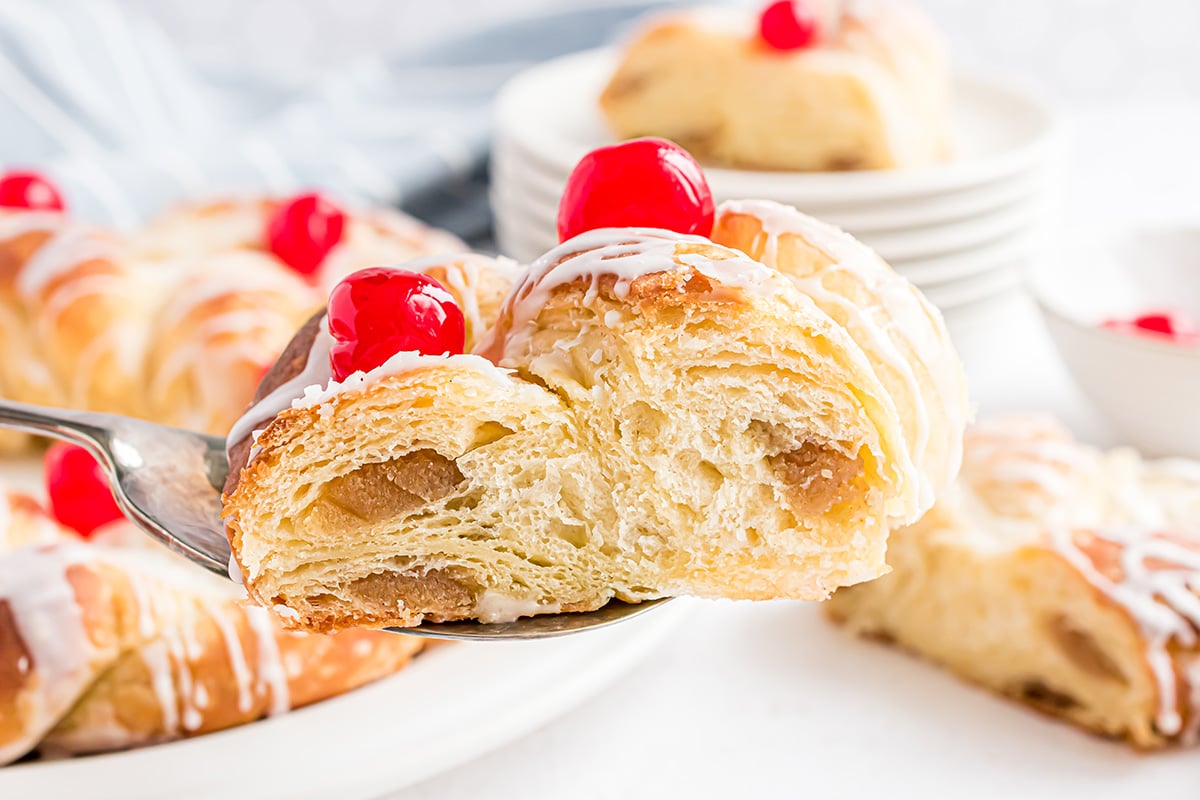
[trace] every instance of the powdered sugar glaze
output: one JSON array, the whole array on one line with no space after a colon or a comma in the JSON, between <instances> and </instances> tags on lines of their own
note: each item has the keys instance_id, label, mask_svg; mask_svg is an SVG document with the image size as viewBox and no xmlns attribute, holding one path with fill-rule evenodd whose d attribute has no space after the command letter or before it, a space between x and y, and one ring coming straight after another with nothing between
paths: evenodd
<instances>
[{"instance_id":1,"label":"powdered sugar glaze","mask_svg":"<svg viewBox=\"0 0 1200 800\"><path fill-rule=\"evenodd\" d=\"M1128 448L1105 452L1077 444L1063 428L1046 418L995 418L974 426L964 476L990 491L1007 486L1015 490L1004 505L989 504L1030 541L1038 541L1058 553L1110 601L1126 611L1141 632L1145 660L1157 688L1156 729L1165 736L1177 736L1184 743L1200 742L1200 652L1173 652L1182 649L1200 651L1200 515L1200 465L1187 461L1146 462ZM1096 555L1101 549L1117 553L1115 569L1103 568Z\"/></svg>"},{"instance_id":2,"label":"powdered sugar glaze","mask_svg":"<svg viewBox=\"0 0 1200 800\"><path fill-rule=\"evenodd\" d=\"M657 273L699 273L726 287L736 288L751 294L772 294L787 282L776 271L735 250L716 245L706 238L653 228L604 228L585 232L553 248L533 263L510 295L501 314L502 319L507 315L510 321L506 330L496 326L475 350L496 363L505 365L508 354L519 348L525 329L532 325L554 289L581 280L589 282L583 300L584 306L592 303L597 295L601 278L610 277L615 279L612 291L619 298L626 297L635 279ZM688 245L705 248L709 253L687 252Z\"/></svg>"},{"instance_id":3,"label":"powdered sugar glaze","mask_svg":"<svg viewBox=\"0 0 1200 800\"><path fill-rule=\"evenodd\" d=\"M843 325L870 361L884 367L899 380L886 382L898 409L906 409L906 438L912 464L927 468L931 445L932 417L944 421L941 430L962 431L969 413L964 376L955 359L946 356L953 351L941 314L908 281L896 273L864 245L838 229L807 216L792 207L765 200L725 201L717 211L718 221L729 215L744 215L758 220L762 227L764 263L778 266L780 238L791 234L827 254L831 263L807 276L791 276L792 281L826 313ZM936 443L946 451L944 468L937 471L940 480L947 480L956 474L963 452L957 435ZM939 487L930 481L931 468L912 470L917 477L920 507L929 508ZM869 304L859 304L844 291L831 287L842 276L874 300Z\"/></svg>"},{"instance_id":4,"label":"powdered sugar glaze","mask_svg":"<svg viewBox=\"0 0 1200 800\"><path fill-rule=\"evenodd\" d=\"M214 578L171 555L137 547L61 542L51 545L27 546L5 553L0 560L0 603L4 603L27 653L16 666L28 678L21 687L23 735L0 745L0 765L19 757L33 747L53 724L64 716L121 653L108 649L112 643L94 643L71 577L73 569L118 571L132 595L138 635L142 641L136 652L148 672L149 686L160 712L163 732L172 736L201 730L214 708L210 677L197 672L214 648L210 626L217 628L218 646L229 664L239 714L250 713L256 698L265 698L269 715L289 710L291 702L289 686L269 611L246 604L243 595L232 585ZM76 749L105 748L107 740L126 741L129 734L118 727L109 730L92 726L65 733L62 743Z\"/></svg>"},{"instance_id":5,"label":"powdered sugar glaze","mask_svg":"<svg viewBox=\"0 0 1200 800\"><path fill-rule=\"evenodd\" d=\"M554 288L584 278L592 281L585 303L596 297L600 276L615 276L614 293L623 297L636 277L662 272L697 272L722 284L752 293L771 293L787 282L777 272L735 251L718 247L707 239L656 229L622 228L592 230L557 246L535 262L510 293L506 308L514 322L513 329L530 324ZM257 426L264 426L288 407L305 408L325 406L340 394L363 390L383 378L433 366L450 366L473 370L500 384L511 379L509 370L495 366L503 360L496 350L505 347L494 328L475 349L475 354L432 356L402 351L374 370L354 373L341 381L332 380L329 367L329 351L332 341L323 318L302 372L250 408L235 424L226 439L229 447L262 431ZM701 246L723 251L727 258L712 257L697 253L675 254L680 244ZM437 259L436 263L456 267L463 278L473 277L465 270L472 262L462 259ZM411 263L418 268L432 266L436 259L423 259Z\"/></svg>"}]
</instances>

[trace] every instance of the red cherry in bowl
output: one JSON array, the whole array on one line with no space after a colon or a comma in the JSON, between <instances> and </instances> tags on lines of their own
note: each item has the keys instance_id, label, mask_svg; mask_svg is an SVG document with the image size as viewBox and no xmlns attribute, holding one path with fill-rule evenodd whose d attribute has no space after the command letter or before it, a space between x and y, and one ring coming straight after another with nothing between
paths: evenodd
<instances>
[{"instance_id":1,"label":"red cherry in bowl","mask_svg":"<svg viewBox=\"0 0 1200 800\"><path fill-rule=\"evenodd\" d=\"M610 227L652 227L688 234L710 235L713 226L714 201L701 167L687 151L672 142L656 138L641 138L593 150L580 160L569 177L560 202L557 223L560 242L589 230Z\"/></svg>"},{"instance_id":2,"label":"red cherry in bowl","mask_svg":"<svg viewBox=\"0 0 1200 800\"><path fill-rule=\"evenodd\" d=\"M89 452L80 446L60 442L51 446L44 457L44 476L52 513L59 522L85 536L89 536L98 528L123 516L118 507L100 466Z\"/></svg>"},{"instance_id":3,"label":"red cherry in bowl","mask_svg":"<svg viewBox=\"0 0 1200 800\"><path fill-rule=\"evenodd\" d=\"M60 194L54 185L44 177L33 171L14 170L0 175L0 207L40 210L61 211L64 207Z\"/></svg>"},{"instance_id":4,"label":"red cherry in bowl","mask_svg":"<svg viewBox=\"0 0 1200 800\"><path fill-rule=\"evenodd\" d=\"M292 269L303 275L310 275L317 271L328 254L341 240L345 225L345 214L335 205L318 193L305 193L292 198L276 207L267 222L265 239L269 250Z\"/></svg>"},{"instance_id":5,"label":"red cherry in bowl","mask_svg":"<svg viewBox=\"0 0 1200 800\"><path fill-rule=\"evenodd\" d=\"M1101 327L1127 334L1146 336L1183 345L1193 345L1200 344L1200 326L1180 312L1167 310L1147 312L1131 319L1110 319L1101 323Z\"/></svg>"},{"instance_id":6,"label":"red cherry in bowl","mask_svg":"<svg viewBox=\"0 0 1200 800\"><path fill-rule=\"evenodd\" d=\"M763 9L759 19L759 31L761 40L774 50L787 51L808 47L816 41L818 30L818 18L812 7L804 0L780 0L770 4Z\"/></svg>"},{"instance_id":7,"label":"red cherry in bowl","mask_svg":"<svg viewBox=\"0 0 1200 800\"><path fill-rule=\"evenodd\" d=\"M355 272L338 283L331 292L328 309L328 328L335 341L331 349L330 361L333 377L340 382L354 372L374 369L400 351L414 351L427 355L457 354L463 352L465 340L465 320L452 295L438 282L422 274L384 267L374 267Z\"/></svg>"}]
</instances>

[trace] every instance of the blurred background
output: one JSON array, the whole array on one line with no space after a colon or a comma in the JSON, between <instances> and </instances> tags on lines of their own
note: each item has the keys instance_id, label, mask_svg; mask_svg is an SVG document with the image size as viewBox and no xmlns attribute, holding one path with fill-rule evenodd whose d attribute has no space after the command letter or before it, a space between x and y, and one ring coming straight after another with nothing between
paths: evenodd
<instances>
[{"instance_id":1,"label":"blurred background","mask_svg":"<svg viewBox=\"0 0 1200 800\"><path fill-rule=\"evenodd\" d=\"M77 212L129 226L184 194L199 196L237 189L289 191L296 185L314 185L379 202L404 201L407 209L479 242L488 232L481 163L488 146L489 101L507 77L533 62L618 37L640 10L656 3L603 0L463 0L442 4L416 0L101 0L7 0L0 9L0 116L6 120L5 162L41 165L65 185ZM1054 203L1050 217L1074 225L1106 224L1119 218L1200 215L1200 194L1182 190L1200 181L1200 161L1179 157L1200 134L1200 5L1192 0L1018 0L984 3L973 0L925 0L960 69L1002 79L1046 100L1060 113L1066 147L1055 163L1059 186L1071 187L1071 200ZM57 103L69 119L29 120L47 111L45 99ZM476 182L459 193L447 177ZM433 199L411 195L436 186Z\"/></svg>"},{"instance_id":2,"label":"blurred background","mask_svg":"<svg viewBox=\"0 0 1200 800\"><path fill-rule=\"evenodd\" d=\"M78 213L130 226L185 194L201 197L237 189L288 192L307 185L394 204L481 243L488 240L485 158L490 140L490 100L508 77L531 63L616 38L648 4L593 0L0 0L0 162L43 166L62 185ZM806 669L850 698L835 727L810 733L828 752L897 748L897 731L875 724L882 692L915 718L947 719L930 749L938 765L913 763L906 778L976 757L987 746L961 730L999 705L913 662L884 677L818 622L805 640L794 608L743 610L721 603L698 624L683 626L660 655L563 720L417 789L410 797L674 797L682 784L696 796L798 796L805 767L826 753L796 750L797 733L810 725L823 698L803 683ZM922 0L947 39L956 70L986 74L1044 99L1058 118L1052 201L1040 219L1050 235L1029 261L1032 273L1049 267L1096 230L1200 219L1200 160L1193 155L1200 128L1200 0ZM1027 297L966 304L950 323L982 410L1054 412L1090 441L1122 443L1070 380ZM1000 719L1009 749L984 755L1015 781L1034 774L1092 775L1098 785L1146 767L1099 745L1032 728L1016 713ZM1101 355L1095 362L1108 380L1130 382ZM657 738L644 746L630 746L651 731ZM1130 262L1141 276L1145 253ZM748 658L762 668L747 678ZM1087 277L1063 291L1078 294Z\"/></svg>"},{"instance_id":3,"label":"blurred background","mask_svg":"<svg viewBox=\"0 0 1200 800\"><path fill-rule=\"evenodd\" d=\"M946 32L955 61L966 68L1003 72L1014 79L1043 86L1053 97L1073 106L1129 101L1195 101L1200 99L1200 50L1195 44L1200 28L1200 3L1190 0L1007 0L998 3L975 0L925 0L924 5ZM126 4L158 22L189 59L211 71L232 72L248 69L298 84L318 78L324 70L372 51L388 51L423 45L433 38L456 33L467 26L556 9L621 3L590 0L459 0L444 4L418 0L242 0L126 0Z\"/></svg>"}]
</instances>

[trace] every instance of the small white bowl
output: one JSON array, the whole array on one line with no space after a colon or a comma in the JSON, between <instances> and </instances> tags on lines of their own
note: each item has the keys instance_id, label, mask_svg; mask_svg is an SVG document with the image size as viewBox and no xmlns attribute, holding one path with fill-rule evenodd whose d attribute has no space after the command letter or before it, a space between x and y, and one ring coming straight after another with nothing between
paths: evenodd
<instances>
[{"instance_id":1,"label":"small white bowl","mask_svg":"<svg viewBox=\"0 0 1200 800\"><path fill-rule=\"evenodd\" d=\"M1137 230L1116 238L1109 236L1076 237L1054 263L1039 264L1033 283L1034 294L1060 355L1080 388L1128 442L1151 456L1200 456L1200 346L1178 345L1149 336L1133 335L1099 327L1106 319L1130 319L1149 311L1172 309L1200 321L1200 226L1174 226Z\"/></svg>"}]
</instances>

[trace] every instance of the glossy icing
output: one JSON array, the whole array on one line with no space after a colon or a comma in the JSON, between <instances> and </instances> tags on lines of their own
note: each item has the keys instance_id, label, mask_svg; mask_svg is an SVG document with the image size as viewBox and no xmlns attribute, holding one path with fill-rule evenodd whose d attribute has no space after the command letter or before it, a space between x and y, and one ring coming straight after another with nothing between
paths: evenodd
<instances>
[{"instance_id":1,"label":"glossy icing","mask_svg":"<svg viewBox=\"0 0 1200 800\"><path fill-rule=\"evenodd\" d=\"M123 581L130 591L137 633L143 641L135 651L149 673L149 686L156 700L165 734L174 735L202 729L213 707L209 675L197 674L196 667L212 654L215 635L218 651L227 659L238 712L248 714L261 699L266 699L267 713L279 713L291 707L290 688L276 637L289 635L277 630L267 610L247 604L239 587L213 577L165 551L138 545L71 542L66 533L58 533L56 544L23 546L0 554L0 602L7 607L17 635L30 655L21 659L18 668L36 677L21 688L22 718L39 727L62 717L116 654L105 650L105 643L93 644L72 579L73 569L95 572L115 570L107 580ZM21 494L5 493L0 504L0 539L5 539L10 525L54 524L46 515L16 511L12 503L26 500ZM117 719L110 728L92 726L67 736L72 746L83 748L128 740ZM18 737L0 745L0 764L16 757L34 743L32 739ZM127 523L113 523L118 528L98 537L105 542L122 542ZM46 728L30 727L27 736L41 737Z\"/></svg>"},{"instance_id":2,"label":"glossy icing","mask_svg":"<svg viewBox=\"0 0 1200 800\"><path fill-rule=\"evenodd\" d=\"M765 237L763 259L766 264L778 265L780 237L796 236L826 254L831 263L807 276L791 276L794 283L831 317L845 327L872 365L881 366L899 379L882 383L901 395L893 398L895 407L911 412L905 420L907 452L899 455L918 484L920 508L929 508L939 487L931 483L926 461L932 429L931 416L940 420L937 428L948 433L938 445L947 452L948 463L941 471L943 478L953 477L963 456L958 432L965 427L969 410L961 367L945 354L953 350L940 313L906 280L894 272L868 248L840 230L801 213L792 207L761 199L723 202L717 211L718 221L732 214L758 219ZM842 290L829 286L844 278L872 298L872 304L862 305ZM925 391L917 367L933 388L932 397Z\"/></svg>"},{"instance_id":3,"label":"glossy icing","mask_svg":"<svg viewBox=\"0 0 1200 800\"><path fill-rule=\"evenodd\" d=\"M328 330L325 316L318 323L317 332L311 345L302 370L295 376L279 386L249 408L232 426L227 436L227 450L262 428L291 405L293 401L302 396L308 387L323 384L331 380L329 356L334 341Z\"/></svg>"},{"instance_id":4,"label":"glossy icing","mask_svg":"<svg viewBox=\"0 0 1200 800\"><path fill-rule=\"evenodd\" d=\"M601 278L614 278L613 293L618 298L625 297L636 278L658 273L698 273L722 285L752 294L769 294L779 290L783 280L777 272L737 251L721 247L702 237L649 228L606 228L585 232L553 248L533 263L513 289L501 312L501 318L509 321L506 327L496 327L474 349L502 366L508 365L511 354L519 351L530 328L556 288L578 281L588 282L582 302L587 306L597 298ZM706 253L689 252L689 248L705 248Z\"/></svg>"},{"instance_id":5,"label":"glossy icing","mask_svg":"<svg viewBox=\"0 0 1200 800\"><path fill-rule=\"evenodd\" d=\"M1200 604L1200 464L1179 459L1160 462L1144 461L1131 451L1120 449L1105 453L1073 442L1068 433L1048 418L998 419L977 424L970 436L963 478L979 492L1003 493L1004 503L990 507L1016 536L1014 543L1039 543L1059 554L1105 597L1128 613L1142 635L1145 661L1157 689L1156 727L1164 736L1178 736L1187 744L1200 739ZM1116 552L1116 564L1108 564L1101 554Z\"/></svg>"},{"instance_id":6,"label":"glossy icing","mask_svg":"<svg viewBox=\"0 0 1200 800\"><path fill-rule=\"evenodd\" d=\"M260 247L268 204L258 199L189 206L135 232L119 235L74 221L59 213L0 209L0 247L32 231L47 234L15 269L11 301L19 307L16 316L0 315L0 335L22 343L22 360L27 362L17 386L5 386L8 395L33 402L121 411L176 425L205 430L224 429L242 410L250 379L269 366L305 314L326 299L327 287L355 269L375 263L394 263L427 253L462 250L463 243L392 210L360 211L348 214L347 231L333 258L323 264L316 283L309 284ZM468 287L485 259L472 256L451 277ZM97 257L107 261L106 269L84 272L78 267ZM116 388L117 396L97 397L97 387ZM62 325L64 314L82 320L78 325Z\"/></svg>"}]
</instances>

